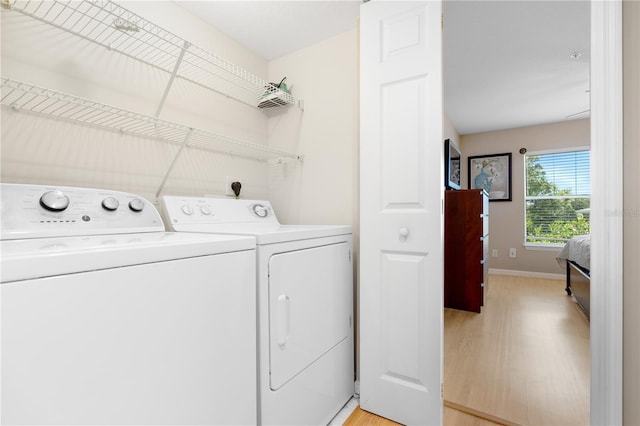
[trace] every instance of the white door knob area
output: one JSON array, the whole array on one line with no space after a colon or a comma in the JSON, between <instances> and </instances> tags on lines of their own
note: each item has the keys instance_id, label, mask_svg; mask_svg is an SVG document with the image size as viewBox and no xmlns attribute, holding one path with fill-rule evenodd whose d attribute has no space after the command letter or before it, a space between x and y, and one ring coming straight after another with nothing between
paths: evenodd
<instances>
[{"instance_id":1,"label":"white door knob area","mask_svg":"<svg viewBox=\"0 0 640 426\"><path fill-rule=\"evenodd\" d=\"M409 233L409 229L405 227L401 228L400 227L399 233L401 237L406 238L408 237Z\"/></svg>"}]
</instances>

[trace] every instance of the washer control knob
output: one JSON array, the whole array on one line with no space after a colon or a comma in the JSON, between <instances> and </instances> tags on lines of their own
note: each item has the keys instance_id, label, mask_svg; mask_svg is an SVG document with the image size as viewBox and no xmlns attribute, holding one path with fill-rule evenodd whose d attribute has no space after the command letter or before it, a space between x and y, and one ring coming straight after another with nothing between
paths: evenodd
<instances>
[{"instance_id":1,"label":"washer control knob","mask_svg":"<svg viewBox=\"0 0 640 426\"><path fill-rule=\"evenodd\" d=\"M184 214L188 215L192 215L193 213L193 208L189 205L183 205L181 209Z\"/></svg>"},{"instance_id":2,"label":"washer control knob","mask_svg":"<svg viewBox=\"0 0 640 426\"><path fill-rule=\"evenodd\" d=\"M69 197L61 192L56 190L52 190L44 193L40 198L40 205L47 210L54 212L58 212L63 211L68 207L70 202Z\"/></svg>"},{"instance_id":3,"label":"washer control knob","mask_svg":"<svg viewBox=\"0 0 640 426\"><path fill-rule=\"evenodd\" d=\"M252 208L255 215L261 218L266 218L268 215L268 210L264 205L260 204L254 204Z\"/></svg>"},{"instance_id":4,"label":"washer control knob","mask_svg":"<svg viewBox=\"0 0 640 426\"><path fill-rule=\"evenodd\" d=\"M119 207L119 203L117 199L113 197L108 197L102 200L102 206L105 210L110 211L115 211Z\"/></svg>"},{"instance_id":5,"label":"washer control knob","mask_svg":"<svg viewBox=\"0 0 640 426\"><path fill-rule=\"evenodd\" d=\"M211 209L207 206L202 206L201 205L200 210L203 215L211 215Z\"/></svg>"},{"instance_id":6,"label":"washer control knob","mask_svg":"<svg viewBox=\"0 0 640 426\"><path fill-rule=\"evenodd\" d=\"M144 208L144 203L141 199L137 198L135 198L129 202L129 209L135 212L141 212Z\"/></svg>"}]
</instances>

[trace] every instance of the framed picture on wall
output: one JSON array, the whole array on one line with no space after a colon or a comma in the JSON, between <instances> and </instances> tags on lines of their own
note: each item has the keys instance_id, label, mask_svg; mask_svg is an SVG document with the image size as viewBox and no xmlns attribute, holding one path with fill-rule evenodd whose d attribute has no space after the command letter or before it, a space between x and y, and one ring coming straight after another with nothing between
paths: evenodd
<instances>
[{"instance_id":1,"label":"framed picture on wall","mask_svg":"<svg viewBox=\"0 0 640 426\"><path fill-rule=\"evenodd\" d=\"M502 154L497 154L468 157L468 189L484 189L489 195L489 201L512 201L511 183L512 153L504 153Z\"/></svg>"},{"instance_id":2,"label":"framed picture on wall","mask_svg":"<svg viewBox=\"0 0 640 426\"><path fill-rule=\"evenodd\" d=\"M461 161L462 157L460 151L449 139L445 139L445 164L444 162L445 169L445 185L446 189L461 189Z\"/></svg>"}]
</instances>

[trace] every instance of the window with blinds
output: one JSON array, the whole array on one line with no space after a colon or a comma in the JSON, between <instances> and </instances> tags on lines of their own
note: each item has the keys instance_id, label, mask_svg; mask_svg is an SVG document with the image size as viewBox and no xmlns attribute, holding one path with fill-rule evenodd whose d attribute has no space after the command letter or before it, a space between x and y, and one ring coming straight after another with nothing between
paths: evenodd
<instances>
[{"instance_id":1,"label":"window with blinds","mask_svg":"<svg viewBox=\"0 0 640 426\"><path fill-rule=\"evenodd\" d=\"M586 150L569 152L535 153L525 155L525 244L554 245L562 245L571 237L590 233L589 213L591 192L590 177L590 152Z\"/></svg>"}]
</instances>

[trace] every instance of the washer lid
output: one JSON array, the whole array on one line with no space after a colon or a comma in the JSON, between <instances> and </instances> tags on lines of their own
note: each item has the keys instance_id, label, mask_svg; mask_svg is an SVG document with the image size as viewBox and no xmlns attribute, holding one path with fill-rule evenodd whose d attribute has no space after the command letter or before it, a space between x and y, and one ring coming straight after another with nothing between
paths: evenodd
<instances>
[{"instance_id":1,"label":"washer lid","mask_svg":"<svg viewBox=\"0 0 640 426\"><path fill-rule=\"evenodd\" d=\"M174 224L172 228L176 231L239 235L254 236L258 245L270 244L342 235L348 235L352 234L352 226L324 225L281 225L277 223L267 223L263 224L251 223L232 223L230 224Z\"/></svg>"},{"instance_id":2,"label":"washer lid","mask_svg":"<svg viewBox=\"0 0 640 426\"><path fill-rule=\"evenodd\" d=\"M202 234L182 234L167 232L86 236L14 240L0 241L0 251L2 255L0 262L0 281L4 283L14 281L141 264L249 250L255 250L256 245L254 237Z\"/></svg>"}]
</instances>

